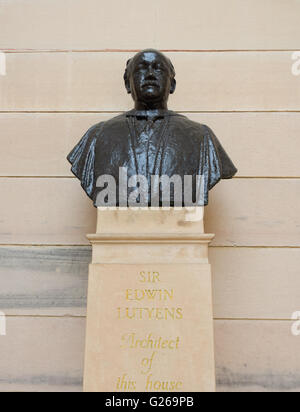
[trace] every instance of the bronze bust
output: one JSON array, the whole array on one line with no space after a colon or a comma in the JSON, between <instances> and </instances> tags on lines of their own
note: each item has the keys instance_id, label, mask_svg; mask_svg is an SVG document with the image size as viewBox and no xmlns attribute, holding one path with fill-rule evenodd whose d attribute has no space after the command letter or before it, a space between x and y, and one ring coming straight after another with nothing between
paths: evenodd
<instances>
[{"instance_id":1,"label":"bronze bust","mask_svg":"<svg viewBox=\"0 0 300 412\"><path fill-rule=\"evenodd\" d=\"M95 206L187 206L208 204L208 192L222 179L233 178L237 170L211 129L206 126L192 121L182 115L169 110L167 104L169 95L174 93L176 87L175 70L170 60L159 51L148 49L138 53L128 61L124 77L127 92L132 95L135 104L134 109L90 128L68 156L72 172L81 182L82 187L93 201ZM163 178L167 178L167 186L163 185ZM163 196L167 188L168 196Z\"/></svg>"}]
</instances>

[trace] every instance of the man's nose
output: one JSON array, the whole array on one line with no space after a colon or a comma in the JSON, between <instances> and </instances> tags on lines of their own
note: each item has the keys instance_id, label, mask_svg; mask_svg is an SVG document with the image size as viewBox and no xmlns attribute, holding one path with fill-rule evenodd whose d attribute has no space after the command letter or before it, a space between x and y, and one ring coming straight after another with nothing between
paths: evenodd
<instances>
[{"instance_id":1,"label":"man's nose","mask_svg":"<svg viewBox=\"0 0 300 412\"><path fill-rule=\"evenodd\" d=\"M147 72L146 76L148 80L148 78L151 78L156 79L156 76L155 71L153 67L149 66Z\"/></svg>"}]
</instances>

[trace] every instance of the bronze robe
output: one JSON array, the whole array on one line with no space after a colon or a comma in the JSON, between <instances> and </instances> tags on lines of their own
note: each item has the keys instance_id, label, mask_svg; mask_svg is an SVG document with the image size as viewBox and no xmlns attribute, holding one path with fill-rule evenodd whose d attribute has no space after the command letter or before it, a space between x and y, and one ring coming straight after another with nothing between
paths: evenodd
<instances>
[{"instance_id":1,"label":"bronze robe","mask_svg":"<svg viewBox=\"0 0 300 412\"><path fill-rule=\"evenodd\" d=\"M178 174L184 184L184 176L188 175L193 176L194 187L193 192L193 203L196 199L196 185L195 181L197 174L202 176L202 189L203 195L197 205L208 205L208 192L222 179L230 179L236 174L237 170L211 129L206 126L190 120L186 117L171 111L159 111L155 117L149 118L146 112L132 110L107 121L99 123L90 128L68 156L73 174L79 179L84 190L93 201L95 206L105 206L97 203L97 195L104 187L97 187L96 183L99 176L110 175L114 177L117 185L116 206L125 206L124 203L120 204L118 195L119 179L119 167L127 168L128 180L131 176L140 175L145 176L149 183L149 194L146 204L141 202L141 206L151 205L151 176L155 175L160 177L164 175L171 177ZM182 194L182 200L175 202L174 194L171 189L170 206L192 206L192 202L186 203ZM157 196L159 200L159 206L164 206L161 186L159 186ZM128 195L133 189L129 188Z\"/></svg>"}]
</instances>

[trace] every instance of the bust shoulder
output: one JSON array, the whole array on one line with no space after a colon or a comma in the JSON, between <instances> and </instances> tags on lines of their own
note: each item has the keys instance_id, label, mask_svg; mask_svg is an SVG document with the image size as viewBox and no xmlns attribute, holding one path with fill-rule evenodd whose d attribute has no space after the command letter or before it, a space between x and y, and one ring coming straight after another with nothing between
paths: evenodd
<instances>
[{"instance_id":1,"label":"bust shoulder","mask_svg":"<svg viewBox=\"0 0 300 412\"><path fill-rule=\"evenodd\" d=\"M126 127L126 118L124 114L122 114L112 118L108 120L99 122L90 127L84 135L83 139L89 141L95 140L96 144L100 143L105 143L105 141L109 140L114 137L119 136L122 131L124 132L124 127Z\"/></svg>"},{"instance_id":2,"label":"bust shoulder","mask_svg":"<svg viewBox=\"0 0 300 412\"><path fill-rule=\"evenodd\" d=\"M126 116L123 114L121 114L105 121L103 121L91 127L88 131L95 137L97 137L97 142L105 143L107 141L123 135L124 131L126 127Z\"/></svg>"},{"instance_id":3,"label":"bust shoulder","mask_svg":"<svg viewBox=\"0 0 300 412\"><path fill-rule=\"evenodd\" d=\"M174 129L174 131L182 135L197 139L207 137L211 137L212 132L210 128L206 125L192 120L185 116L180 114L176 116L172 117L172 122Z\"/></svg>"},{"instance_id":4,"label":"bust shoulder","mask_svg":"<svg viewBox=\"0 0 300 412\"><path fill-rule=\"evenodd\" d=\"M108 131L112 129L118 128L126 126L126 114L124 113L114 117L103 122L102 121L103 126L103 130Z\"/></svg>"}]
</instances>

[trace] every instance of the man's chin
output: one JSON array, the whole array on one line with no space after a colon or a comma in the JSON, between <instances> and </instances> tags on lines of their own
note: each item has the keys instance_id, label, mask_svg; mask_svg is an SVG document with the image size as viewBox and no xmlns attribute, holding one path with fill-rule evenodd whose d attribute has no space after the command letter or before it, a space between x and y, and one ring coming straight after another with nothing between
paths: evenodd
<instances>
[{"instance_id":1,"label":"man's chin","mask_svg":"<svg viewBox=\"0 0 300 412\"><path fill-rule=\"evenodd\" d=\"M147 92L149 93L143 93L142 98L144 101L151 102L156 102L164 99L158 94L156 93Z\"/></svg>"}]
</instances>

